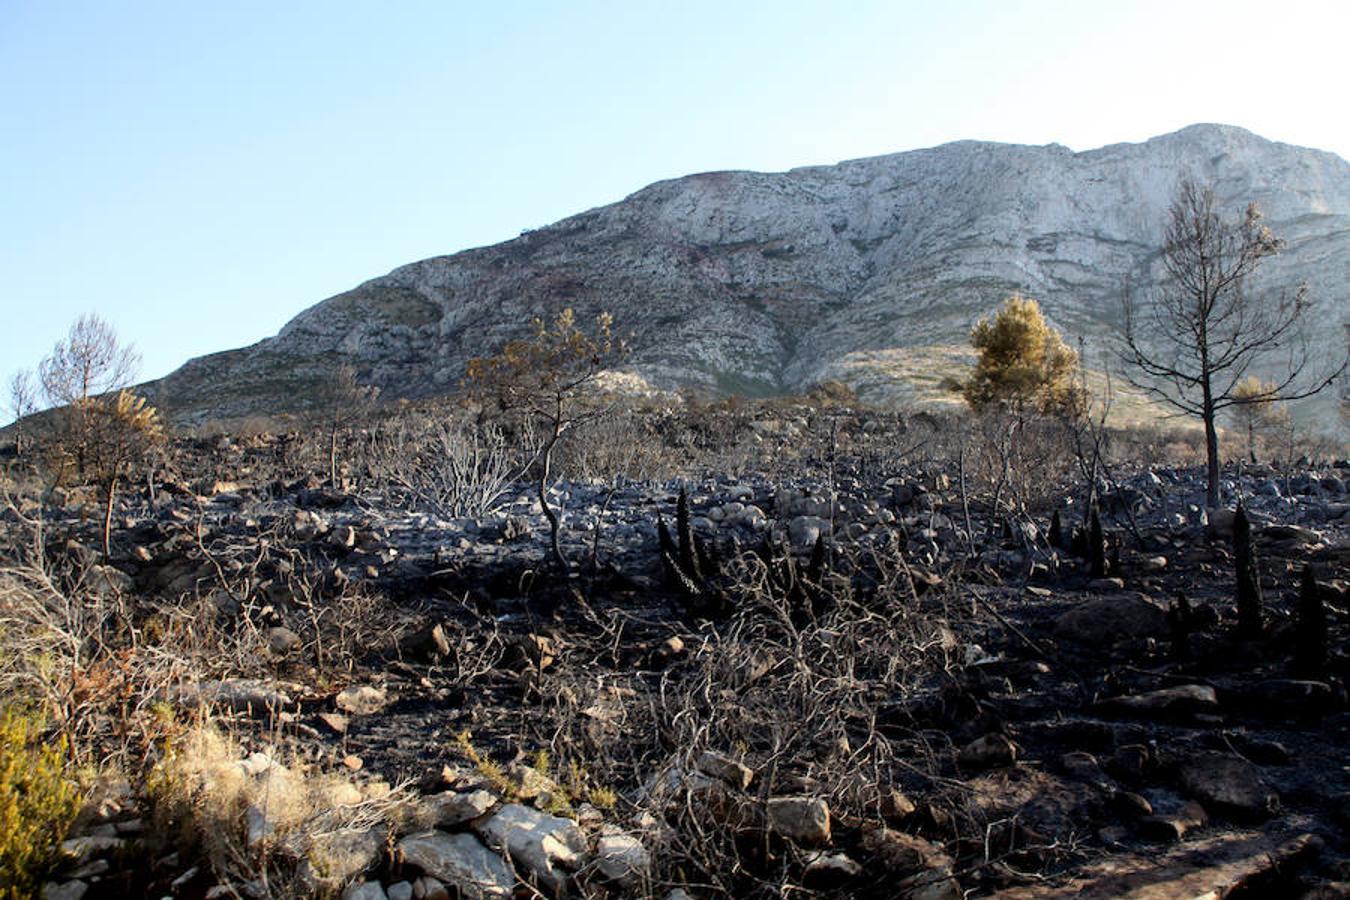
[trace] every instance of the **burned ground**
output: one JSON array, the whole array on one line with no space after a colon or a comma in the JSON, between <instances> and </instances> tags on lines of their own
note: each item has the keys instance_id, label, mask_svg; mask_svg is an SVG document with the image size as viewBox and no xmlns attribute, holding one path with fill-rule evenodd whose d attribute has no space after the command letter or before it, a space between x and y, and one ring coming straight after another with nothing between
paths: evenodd
<instances>
[{"instance_id":1,"label":"burned ground","mask_svg":"<svg viewBox=\"0 0 1350 900\"><path fill-rule=\"evenodd\" d=\"M78 492L28 492L17 476L6 515L6 638L69 635L43 699L88 768L119 775L95 779L59 884L90 896L436 895L731 896L1199 896L1333 896L1350 874L1344 800L1350 796L1350 717L1347 713L1347 470L1308 460L1227 470L1225 488L1249 518L1262 602L1259 634L1239 634L1232 513L1203 511L1204 473L1184 466L1145 466L1123 449L1086 485L1065 433L1017 449L1016 468L990 457L977 429L851 410L725 408L691 422L659 412L634 413L593 446L576 445L549 497L563 512L568 574L550 564L543 513L528 485L507 478L471 515L391 463L386 422L352 438L341 483L324 482L300 435L178 441L171 465L118 506L112 560L99 558L98 523ZM202 777L176 807L156 787L174 750L206 728L221 733L240 778L343 785L292 820L246 790L213 817L215 839L192 829L220 776ZM9 691L38 671L12 650L3 663ZM1103 523L1094 575L1090 508ZM425 467L443 462L394 441Z\"/></svg>"}]
</instances>

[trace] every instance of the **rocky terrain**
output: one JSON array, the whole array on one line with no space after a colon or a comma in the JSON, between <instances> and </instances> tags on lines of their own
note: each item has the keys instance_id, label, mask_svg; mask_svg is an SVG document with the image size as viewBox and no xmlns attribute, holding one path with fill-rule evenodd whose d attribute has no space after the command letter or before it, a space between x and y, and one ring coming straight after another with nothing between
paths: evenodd
<instances>
[{"instance_id":1,"label":"rocky terrain","mask_svg":"<svg viewBox=\"0 0 1350 900\"><path fill-rule=\"evenodd\" d=\"M1093 356L1105 356L1102 339L1117 332L1123 290L1145 293L1161 277L1158 248L1177 180L1185 174L1210 183L1233 216L1255 201L1289 247L1262 271L1262 290L1288 290L1305 279L1320 302L1318 340L1337 343L1350 299L1350 164L1332 154L1276 143L1231 126L1197 125L1152 140L1075 153L1064 147L967 142L781 173L715 172L653 184L626 198L499 244L409 264L308 309L272 338L250 347L199 358L147 389L156 403L184 423L293 409L304 404L337 364L348 363L389 398L428 396L456 387L469 357L494 352L504 341L524 334L532 318L573 306L583 320L607 309L633 340L628 369L659 389L693 385L722 395L767 396L797 391L823 380L844 380L872 401L933 397L943 374L962 371L960 352L971 324L1016 290L1038 298L1056 327L1088 340Z\"/></svg>"},{"instance_id":2,"label":"rocky terrain","mask_svg":"<svg viewBox=\"0 0 1350 900\"><path fill-rule=\"evenodd\" d=\"M78 495L7 493L3 623L14 627L16 573L41 571L58 596L83 597L78 625L100 635L76 669L62 725L121 761L128 778L94 789L45 896L267 897L329 892L346 898L847 896L854 897L1338 897L1350 890L1350 719L1344 680L1350 668L1350 467L1314 460L1226 469L1224 491L1249 520L1262 603L1257 630L1243 633L1234 599L1243 525L1232 509L1205 512L1202 471L1112 456L1098 472L1099 536L1085 510L1091 492L1056 434L1015 482L1000 481L977 436L950 423L842 409L727 407L698 422L648 411L570 451L570 478L551 484L572 573L552 568L541 505L527 485L509 480L475 510L437 501L398 465L424 452L383 453L383 425L350 438L339 483L324 481L302 434L181 441L161 476L117 505L112 559L98 558L98 522ZM619 468L586 456L597 445L634 447ZM3 682L24 660L0 656ZM667 460L638 470L639 449Z\"/></svg>"}]
</instances>

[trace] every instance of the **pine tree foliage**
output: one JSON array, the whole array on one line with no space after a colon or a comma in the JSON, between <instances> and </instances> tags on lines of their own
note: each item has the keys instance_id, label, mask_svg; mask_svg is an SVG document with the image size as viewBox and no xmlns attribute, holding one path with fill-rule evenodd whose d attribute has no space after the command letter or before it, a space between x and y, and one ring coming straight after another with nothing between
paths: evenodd
<instances>
[{"instance_id":1,"label":"pine tree foliage","mask_svg":"<svg viewBox=\"0 0 1350 900\"><path fill-rule=\"evenodd\" d=\"M977 365L963 392L968 404L978 412L993 408L1007 408L1019 413L1034 412L1053 415L1074 414L1084 409L1085 398L1074 377L1078 359L1077 353L1065 344L1058 331L1046 322L1036 300L1015 295L1008 299L993 317L980 320L971 333L971 344L980 353Z\"/></svg>"}]
</instances>

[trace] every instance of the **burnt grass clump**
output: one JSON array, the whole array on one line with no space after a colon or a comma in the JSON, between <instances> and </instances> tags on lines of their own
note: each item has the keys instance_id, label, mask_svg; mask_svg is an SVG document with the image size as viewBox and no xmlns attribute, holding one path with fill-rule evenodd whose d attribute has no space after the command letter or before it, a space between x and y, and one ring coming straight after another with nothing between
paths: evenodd
<instances>
[{"instance_id":1,"label":"burnt grass clump","mask_svg":"<svg viewBox=\"0 0 1350 900\"><path fill-rule=\"evenodd\" d=\"M49 888L80 883L88 896L396 896L435 896L714 897L1125 896L1149 886L1160 896L1332 896L1350 876L1350 713L1347 709L1350 469L1328 457L1230 466L1223 474L1228 508L1208 510L1193 435L1132 432L1099 435L1093 465L1083 466L1069 425L1029 422L1015 437L963 417L778 401L638 407L599 417L557 447L547 504L560 515L561 571L532 476L528 434L432 406L374 412L339 441L277 426L172 439L158 463L116 497L109 556L102 554L100 497L77 483L52 485L35 450L6 456L0 607L0 685L6 704L38 709L52 739L63 738L86 804ZM283 770L293 791L330 800L278 806L247 786ZM182 763L210 743L216 767ZM221 799L226 770L243 786Z\"/></svg>"}]
</instances>

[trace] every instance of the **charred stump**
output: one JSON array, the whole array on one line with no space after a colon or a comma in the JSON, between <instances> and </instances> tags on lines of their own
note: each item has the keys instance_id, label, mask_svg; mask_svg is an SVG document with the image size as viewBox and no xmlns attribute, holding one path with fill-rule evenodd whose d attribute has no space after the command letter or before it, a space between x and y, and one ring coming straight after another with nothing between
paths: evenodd
<instances>
[{"instance_id":1,"label":"charred stump","mask_svg":"<svg viewBox=\"0 0 1350 900\"><path fill-rule=\"evenodd\" d=\"M1258 571L1258 565L1252 539L1251 525L1244 506L1239 503L1234 518L1233 546L1236 580L1236 600L1238 616L1238 636L1244 639L1260 638L1263 630L1262 594Z\"/></svg>"}]
</instances>

